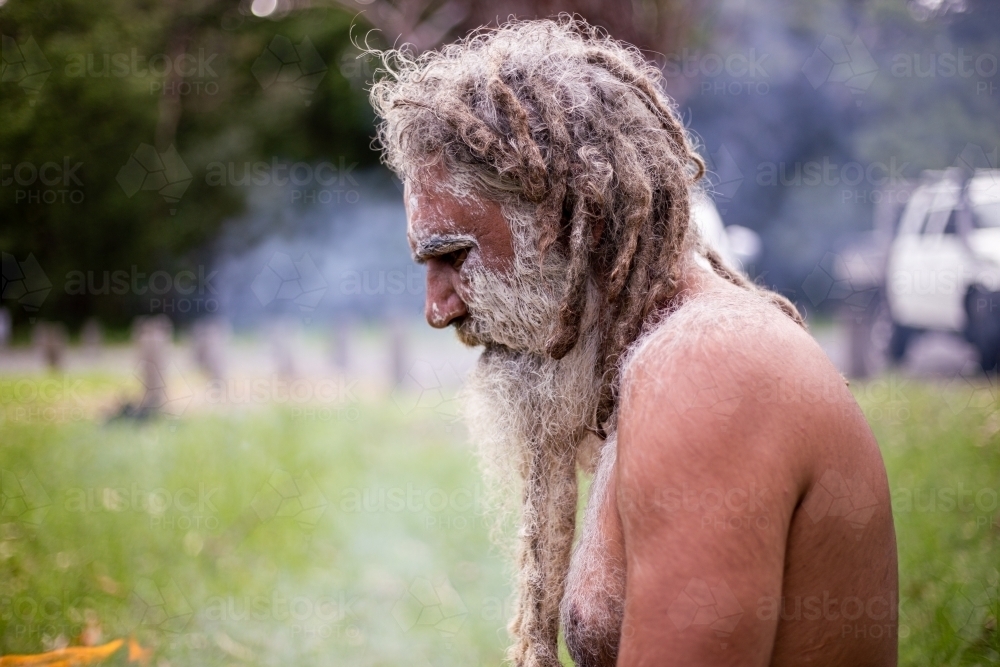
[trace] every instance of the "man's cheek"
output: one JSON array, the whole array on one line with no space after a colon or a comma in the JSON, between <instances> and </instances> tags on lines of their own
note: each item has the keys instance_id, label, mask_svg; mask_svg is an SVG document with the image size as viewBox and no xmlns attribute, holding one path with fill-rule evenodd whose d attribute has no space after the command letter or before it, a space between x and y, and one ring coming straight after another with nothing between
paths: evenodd
<instances>
[{"instance_id":1,"label":"man's cheek","mask_svg":"<svg viewBox=\"0 0 1000 667\"><path fill-rule=\"evenodd\" d=\"M455 292L470 311L475 301L475 293L472 287L467 280L460 277L455 281L454 288Z\"/></svg>"}]
</instances>

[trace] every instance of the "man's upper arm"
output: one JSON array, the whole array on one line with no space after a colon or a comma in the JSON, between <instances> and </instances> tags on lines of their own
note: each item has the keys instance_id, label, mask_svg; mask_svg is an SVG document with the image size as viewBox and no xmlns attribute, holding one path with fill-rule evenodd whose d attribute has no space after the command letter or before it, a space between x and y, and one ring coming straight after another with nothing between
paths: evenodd
<instances>
[{"instance_id":1,"label":"man's upper arm","mask_svg":"<svg viewBox=\"0 0 1000 667\"><path fill-rule=\"evenodd\" d=\"M659 362L654 353L629 377L618 428L618 507L623 527L627 569L625 610L618 665L755 665L768 664L777 620L760 620L756 612L761 597L780 598L786 541L791 514L801 491L780 435L773 438L774 416L760 413L760 403L743 394L750 368L745 360L730 361L706 348Z\"/></svg>"}]
</instances>

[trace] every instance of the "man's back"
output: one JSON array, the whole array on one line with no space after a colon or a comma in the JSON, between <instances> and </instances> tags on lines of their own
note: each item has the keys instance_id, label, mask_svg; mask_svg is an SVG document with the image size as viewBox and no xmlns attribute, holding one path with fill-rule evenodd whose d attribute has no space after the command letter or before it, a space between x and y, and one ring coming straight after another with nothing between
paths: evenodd
<instances>
[{"instance_id":1,"label":"man's back","mask_svg":"<svg viewBox=\"0 0 1000 667\"><path fill-rule=\"evenodd\" d=\"M895 542L887 480L876 442L846 384L812 339L768 302L697 269L688 300L634 351L625 371L616 455L604 457L588 510L588 525L574 558L564 610L569 646L580 664L609 664L614 650L585 644L618 639L594 625L620 619L619 664L813 664L892 665L896 661L897 585ZM607 592L624 585L624 595Z\"/></svg>"}]
</instances>

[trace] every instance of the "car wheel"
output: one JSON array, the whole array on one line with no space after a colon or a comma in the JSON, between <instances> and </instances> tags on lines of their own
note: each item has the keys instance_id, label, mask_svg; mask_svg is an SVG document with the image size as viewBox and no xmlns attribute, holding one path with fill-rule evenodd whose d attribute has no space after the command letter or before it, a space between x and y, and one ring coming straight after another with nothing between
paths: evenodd
<instances>
[{"instance_id":1,"label":"car wheel","mask_svg":"<svg viewBox=\"0 0 1000 667\"><path fill-rule=\"evenodd\" d=\"M893 323L891 336L888 348L888 354L889 358L893 364L898 364L902 362L908 349L921 332L922 330L894 323Z\"/></svg>"},{"instance_id":2,"label":"car wheel","mask_svg":"<svg viewBox=\"0 0 1000 667\"><path fill-rule=\"evenodd\" d=\"M980 363L984 371L991 371L996 369L1000 360L1000 292L992 292L980 286L971 286L967 292L965 303L967 317L966 338L977 348L980 358Z\"/></svg>"}]
</instances>

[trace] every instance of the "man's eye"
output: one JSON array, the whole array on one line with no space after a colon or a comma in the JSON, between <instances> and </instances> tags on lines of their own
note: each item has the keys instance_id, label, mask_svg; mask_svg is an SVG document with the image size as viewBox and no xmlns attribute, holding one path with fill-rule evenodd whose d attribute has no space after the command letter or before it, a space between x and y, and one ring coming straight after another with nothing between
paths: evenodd
<instances>
[{"instance_id":1,"label":"man's eye","mask_svg":"<svg viewBox=\"0 0 1000 667\"><path fill-rule=\"evenodd\" d=\"M446 257L446 259L452 266L456 270L460 269L467 259L469 252L467 248L449 253Z\"/></svg>"}]
</instances>

